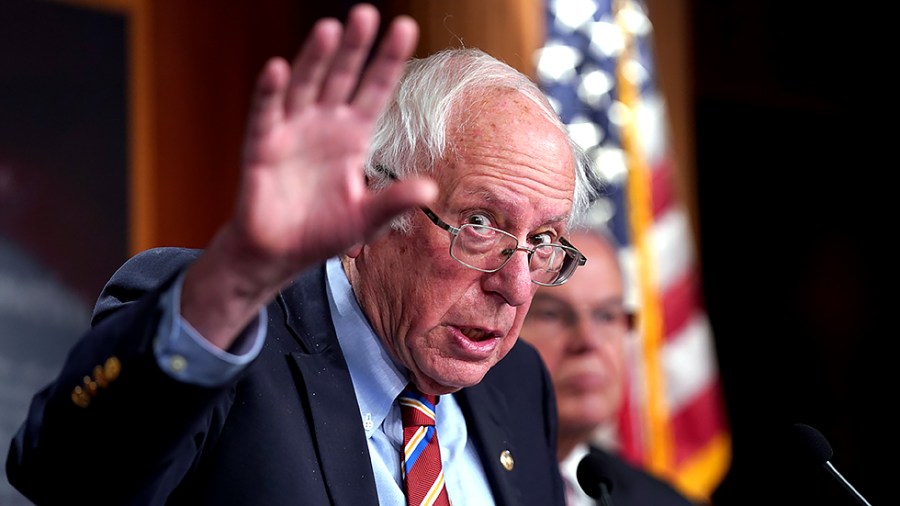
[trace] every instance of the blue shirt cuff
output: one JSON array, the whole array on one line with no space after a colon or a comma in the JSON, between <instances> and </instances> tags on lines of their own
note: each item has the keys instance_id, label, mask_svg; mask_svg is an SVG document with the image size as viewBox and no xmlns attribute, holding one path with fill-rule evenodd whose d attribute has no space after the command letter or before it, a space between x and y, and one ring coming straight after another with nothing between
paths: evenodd
<instances>
[{"instance_id":1,"label":"blue shirt cuff","mask_svg":"<svg viewBox=\"0 0 900 506\"><path fill-rule=\"evenodd\" d=\"M180 297L184 276L183 272L170 289L162 294L160 304L163 313L154 346L154 351L159 367L173 378L186 383L207 387L223 386L231 381L241 372L259 355L266 337L266 326L260 323L267 321L267 311L263 305L256 318L241 333L228 351L223 350L210 343L180 315Z\"/></svg>"}]
</instances>

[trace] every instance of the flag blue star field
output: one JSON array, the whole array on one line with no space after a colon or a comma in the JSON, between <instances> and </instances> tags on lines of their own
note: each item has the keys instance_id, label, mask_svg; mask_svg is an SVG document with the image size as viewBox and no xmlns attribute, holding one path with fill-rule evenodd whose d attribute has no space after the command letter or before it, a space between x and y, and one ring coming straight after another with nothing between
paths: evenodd
<instances>
[{"instance_id":1,"label":"flag blue star field","mask_svg":"<svg viewBox=\"0 0 900 506\"><path fill-rule=\"evenodd\" d=\"M584 148L607 183L604 197L591 210L591 218L610 229L618 241L629 287L629 299L638 311L638 330L630 358L630 375L626 402L611 444L628 460L668 480L689 497L707 501L730 465L731 445L711 328L703 305L693 237L687 210L677 197L675 165L666 133L668 126L664 100L657 88L652 49L652 26L643 3L632 0L547 0L547 37L537 60L537 79L574 138Z\"/></svg>"}]
</instances>

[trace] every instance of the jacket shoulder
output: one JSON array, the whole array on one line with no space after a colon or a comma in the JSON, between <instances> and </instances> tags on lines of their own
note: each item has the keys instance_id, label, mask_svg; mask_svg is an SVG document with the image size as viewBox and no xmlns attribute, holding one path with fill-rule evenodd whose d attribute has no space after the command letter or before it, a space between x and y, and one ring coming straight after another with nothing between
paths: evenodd
<instances>
[{"instance_id":1,"label":"jacket shoulder","mask_svg":"<svg viewBox=\"0 0 900 506\"><path fill-rule=\"evenodd\" d=\"M143 251L131 257L117 269L104 286L96 302L92 313L91 324L96 325L114 310L139 299L146 293L172 281L188 265L198 258L202 250L197 249L173 247L158 247Z\"/></svg>"}]
</instances>

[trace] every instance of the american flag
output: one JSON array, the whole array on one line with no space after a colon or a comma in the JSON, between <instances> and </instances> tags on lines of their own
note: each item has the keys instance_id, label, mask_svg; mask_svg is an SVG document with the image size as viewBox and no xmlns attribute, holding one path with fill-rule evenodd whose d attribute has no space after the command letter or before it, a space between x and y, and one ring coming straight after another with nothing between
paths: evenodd
<instances>
[{"instance_id":1,"label":"american flag","mask_svg":"<svg viewBox=\"0 0 900 506\"><path fill-rule=\"evenodd\" d=\"M656 86L652 46L652 26L643 3L633 0L547 0L547 38L537 58L537 79L574 137L594 159L597 168L608 183L604 197L592 210L592 217L608 226L619 242L632 304L637 308L639 326L634 345L628 398L613 439L597 442L616 449L626 459L671 482L687 496L706 503L730 466L731 440L724 407L712 332L703 305L689 214L676 193L676 170L666 131L668 127L664 100Z\"/></svg>"}]
</instances>

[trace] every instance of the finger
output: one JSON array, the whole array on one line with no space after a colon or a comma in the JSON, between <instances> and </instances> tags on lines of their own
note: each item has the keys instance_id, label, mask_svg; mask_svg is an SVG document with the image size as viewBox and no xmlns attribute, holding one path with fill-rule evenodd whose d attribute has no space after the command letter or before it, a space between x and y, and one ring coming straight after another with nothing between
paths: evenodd
<instances>
[{"instance_id":1,"label":"finger","mask_svg":"<svg viewBox=\"0 0 900 506\"><path fill-rule=\"evenodd\" d=\"M319 97L320 103L332 105L341 104L347 101L359 82L359 77L376 35L380 18L378 11L372 5L361 4L356 6L351 10L340 46L333 60Z\"/></svg>"},{"instance_id":2,"label":"finger","mask_svg":"<svg viewBox=\"0 0 900 506\"><path fill-rule=\"evenodd\" d=\"M374 233L399 214L413 208L432 204L438 193L437 183L430 179L407 179L395 183L380 192L372 194L367 204L366 216L370 218L369 227Z\"/></svg>"},{"instance_id":3,"label":"finger","mask_svg":"<svg viewBox=\"0 0 900 506\"><path fill-rule=\"evenodd\" d=\"M359 86L353 101L354 108L361 114L367 117L374 118L380 113L381 109L391 95L408 59L412 56L418 40L419 31L417 23L411 18L406 16L400 16L394 20L385 35Z\"/></svg>"},{"instance_id":4,"label":"finger","mask_svg":"<svg viewBox=\"0 0 900 506\"><path fill-rule=\"evenodd\" d=\"M325 18L318 21L305 41L293 62L290 87L284 104L286 113L290 115L301 111L316 101L318 97L332 60L338 47L343 29L338 21L332 18Z\"/></svg>"},{"instance_id":5,"label":"finger","mask_svg":"<svg viewBox=\"0 0 900 506\"><path fill-rule=\"evenodd\" d=\"M281 121L283 117L283 110L282 106L290 72L287 62L280 58L271 58L265 65L257 80L251 101L251 108L248 120L247 135L249 144L248 148L252 149L252 143L254 139L258 138L271 130L273 126Z\"/></svg>"}]
</instances>

